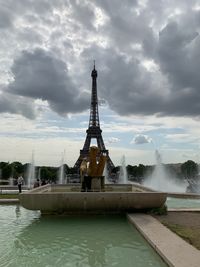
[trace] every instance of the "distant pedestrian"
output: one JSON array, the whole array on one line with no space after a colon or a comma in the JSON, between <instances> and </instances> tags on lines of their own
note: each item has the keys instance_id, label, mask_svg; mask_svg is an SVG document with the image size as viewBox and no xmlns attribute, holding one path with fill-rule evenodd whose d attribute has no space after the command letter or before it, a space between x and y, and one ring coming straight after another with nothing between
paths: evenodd
<instances>
[{"instance_id":1,"label":"distant pedestrian","mask_svg":"<svg viewBox=\"0 0 200 267\"><path fill-rule=\"evenodd\" d=\"M17 181L19 193L23 192L22 191L22 185L24 181L24 180L22 176L19 176Z\"/></svg>"},{"instance_id":2,"label":"distant pedestrian","mask_svg":"<svg viewBox=\"0 0 200 267\"><path fill-rule=\"evenodd\" d=\"M44 180L42 180L41 185L41 186L46 185L46 181Z\"/></svg>"},{"instance_id":3,"label":"distant pedestrian","mask_svg":"<svg viewBox=\"0 0 200 267\"><path fill-rule=\"evenodd\" d=\"M40 186L40 181L41 180L37 179L34 184L34 188L36 188Z\"/></svg>"}]
</instances>

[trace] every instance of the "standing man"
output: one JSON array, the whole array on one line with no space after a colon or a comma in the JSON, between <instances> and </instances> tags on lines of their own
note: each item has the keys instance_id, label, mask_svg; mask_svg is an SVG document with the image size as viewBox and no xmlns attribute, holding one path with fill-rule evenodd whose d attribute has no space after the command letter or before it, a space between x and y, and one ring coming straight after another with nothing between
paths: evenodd
<instances>
[{"instance_id":1,"label":"standing man","mask_svg":"<svg viewBox=\"0 0 200 267\"><path fill-rule=\"evenodd\" d=\"M17 182L19 191L20 194L22 191L22 185L24 181L23 177L22 176L21 174L18 178Z\"/></svg>"}]
</instances>

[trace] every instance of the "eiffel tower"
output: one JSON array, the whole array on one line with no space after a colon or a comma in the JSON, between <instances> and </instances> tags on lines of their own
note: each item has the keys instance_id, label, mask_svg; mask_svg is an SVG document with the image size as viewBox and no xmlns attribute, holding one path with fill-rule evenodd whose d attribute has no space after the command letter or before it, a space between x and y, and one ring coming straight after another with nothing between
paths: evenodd
<instances>
[{"instance_id":1,"label":"eiffel tower","mask_svg":"<svg viewBox=\"0 0 200 267\"><path fill-rule=\"evenodd\" d=\"M82 150L80 150L80 155L74 166L75 169L79 170L80 168L81 163L83 159L84 158L88 157L89 153L90 143L91 145L91 139L96 139L98 148L100 149L100 152L107 156L107 170L112 173L112 169L115 167L112 161L109 156L109 152L105 147L104 142L102 136L102 131L100 128L99 116L98 107L97 86L97 71L95 68L95 64L94 62L94 67L91 74L92 80L92 87L91 102L90 111L89 126L87 130L86 131L87 134L85 142Z\"/></svg>"}]
</instances>

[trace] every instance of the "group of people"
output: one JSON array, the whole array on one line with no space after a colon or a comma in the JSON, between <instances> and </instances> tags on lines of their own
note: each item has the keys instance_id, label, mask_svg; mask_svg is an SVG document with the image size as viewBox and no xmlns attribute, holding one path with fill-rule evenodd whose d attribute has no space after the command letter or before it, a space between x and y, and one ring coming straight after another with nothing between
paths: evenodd
<instances>
[{"instance_id":1,"label":"group of people","mask_svg":"<svg viewBox=\"0 0 200 267\"><path fill-rule=\"evenodd\" d=\"M23 192L22 191L22 186L24 183L24 177L23 179L22 175L20 175L17 180L17 182L19 193ZM33 187L35 188L46 184L46 181L45 180L39 181L41 180L37 179L36 180L34 183Z\"/></svg>"},{"instance_id":2,"label":"group of people","mask_svg":"<svg viewBox=\"0 0 200 267\"><path fill-rule=\"evenodd\" d=\"M46 183L46 181L44 180L40 181L39 177L38 180L37 178L35 182L34 183L34 187L33 185L34 188L45 185Z\"/></svg>"}]
</instances>

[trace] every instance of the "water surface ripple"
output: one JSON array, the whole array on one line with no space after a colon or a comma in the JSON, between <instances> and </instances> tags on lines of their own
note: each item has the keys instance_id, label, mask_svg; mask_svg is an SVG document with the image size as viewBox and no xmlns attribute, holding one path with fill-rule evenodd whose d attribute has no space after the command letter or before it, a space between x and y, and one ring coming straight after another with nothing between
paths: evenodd
<instances>
[{"instance_id":1,"label":"water surface ripple","mask_svg":"<svg viewBox=\"0 0 200 267\"><path fill-rule=\"evenodd\" d=\"M196 208L200 209L200 199L196 199L178 198L168 197L166 203L168 208L177 208L175 209L184 208Z\"/></svg>"},{"instance_id":2,"label":"water surface ripple","mask_svg":"<svg viewBox=\"0 0 200 267\"><path fill-rule=\"evenodd\" d=\"M122 267L126 266L143 267L153 266L154 267L162 267L166 266L160 258L146 242L132 225L129 224L125 216L90 216L84 217L70 216L72 217L62 216L58 217L54 216L41 216L39 211L30 211L26 210L20 206L8 205L1 205L0 210L0 266L7 267L32 267L64 266L75 267L105 267L109 266Z\"/></svg>"}]
</instances>

